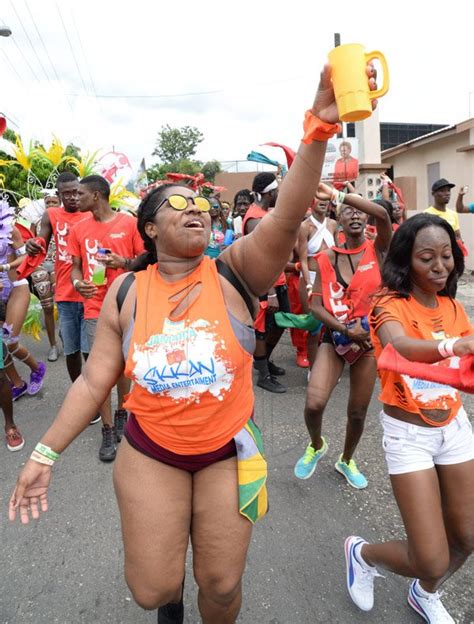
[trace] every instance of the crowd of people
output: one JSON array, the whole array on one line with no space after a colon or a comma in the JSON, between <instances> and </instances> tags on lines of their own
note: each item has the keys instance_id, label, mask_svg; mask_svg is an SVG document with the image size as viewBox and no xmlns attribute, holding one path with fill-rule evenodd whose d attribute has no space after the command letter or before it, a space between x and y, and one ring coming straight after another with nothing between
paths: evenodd
<instances>
[{"instance_id":1,"label":"crowd of people","mask_svg":"<svg viewBox=\"0 0 474 624\"><path fill-rule=\"evenodd\" d=\"M466 560L474 548L474 444L471 423L463 407L454 372L474 354L474 328L456 296L457 283L464 270L464 253L457 212L474 212L474 205L464 206L465 188L460 191L454 212L448 208L452 184L443 178L432 184L433 205L410 219L400 189L384 174L378 199L369 201L357 193L355 179L332 186L320 181L327 140L339 131L337 109L327 66L311 109L306 113L303 139L295 160L282 181L272 172L257 173L251 189L239 190L231 207L218 196L204 197L183 184L162 184L143 196L136 218L109 207L109 182L95 174L79 180L73 173L62 173L40 221L21 230L9 207L3 206L4 223L8 222L2 258L4 343L0 399L5 418L7 447L11 451L22 450L25 442L13 419L13 405L24 393L37 394L47 378L45 363L36 361L18 341L32 288L40 296L49 340L48 361L58 360L53 310L56 303L63 353L72 385L52 425L40 440L20 474L9 503L9 519L26 523L46 510L52 468L62 452L89 424L103 421L99 460L114 461L114 484L122 522L126 580L137 603L146 609L158 609L159 624L183 622L183 593L186 553L191 538L199 609L204 623L230 623L236 621L242 601L241 584L254 523L267 513L266 461L254 408L252 369L257 387L274 394L286 393L285 370L272 359L285 327L290 327L297 365L309 371L304 416L310 440L293 471L297 479L310 479L329 446L322 433L323 414L347 364L350 381L346 434L335 468L355 490L370 485L354 459L379 369L383 445L394 496L405 526L406 540L370 544L358 536L349 536L344 545L348 592L357 607L368 612L374 604L374 581L381 568L412 578L407 602L427 623L455 622L442 604L438 589ZM30 368L30 382L24 382L15 368L14 357ZM376 88L371 66L367 66L370 89ZM413 375L413 362L424 374ZM110 399L116 385L117 401Z\"/></svg>"}]
</instances>

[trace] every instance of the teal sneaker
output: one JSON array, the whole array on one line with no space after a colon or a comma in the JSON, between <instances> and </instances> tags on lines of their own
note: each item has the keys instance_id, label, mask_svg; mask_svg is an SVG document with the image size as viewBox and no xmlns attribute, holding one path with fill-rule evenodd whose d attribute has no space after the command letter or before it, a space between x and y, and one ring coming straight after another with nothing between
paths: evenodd
<instances>
[{"instance_id":1,"label":"teal sneaker","mask_svg":"<svg viewBox=\"0 0 474 624\"><path fill-rule=\"evenodd\" d=\"M353 487L357 489L362 489L366 488L368 484L367 480L364 475L360 472L354 460L352 459L347 463L342 460L342 454L339 459L335 465L335 469L346 478L347 482Z\"/></svg>"},{"instance_id":2,"label":"teal sneaker","mask_svg":"<svg viewBox=\"0 0 474 624\"><path fill-rule=\"evenodd\" d=\"M300 479L307 479L311 477L315 470L318 462L326 453L328 449L328 445L324 437L321 437L323 444L322 449L315 450L310 442L307 447L303 456L298 461L295 466L294 471L295 476Z\"/></svg>"}]
</instances>

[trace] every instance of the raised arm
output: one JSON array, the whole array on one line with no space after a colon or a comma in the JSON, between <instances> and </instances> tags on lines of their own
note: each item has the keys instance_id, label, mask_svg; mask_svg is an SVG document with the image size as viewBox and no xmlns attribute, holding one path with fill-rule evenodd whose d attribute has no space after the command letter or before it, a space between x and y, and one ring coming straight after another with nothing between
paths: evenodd
<instances>
[{"instance_id":1,"label":"raised arm","mask_svg":"<svg viewBox=\"0 0 474 624\"><path fill-rule=\"evenodd\" d=\"M294 245L301 222L313 198L320 179L326 148L327 139L337 131L334 124L339 120L331 80L330 67L326 65L322 72L319 87L311 109L311 120L319 119L318 126L321 130L319 138L308 143L301 143L294 161L282 183L275 208L259 224L254 232L235 243L222 254L221 258L232 266L253 293L257 295L265 293L283 269ZM371 78L369 83L375 89L375 81ZM368 71L373 72L372 67Z\"/></svg>"},{"instance_id":2,"label":"raised arm","mask_svg":"<svg viewBox=\"0 0 474 624\"><path fill-rule=\"evenodd\" d=\"M459 213L466 213L471 212L470 207L464 205L464 195L466 194L466 190L464 186L460 188L457 198L456 203L456 211Z\"/></svg>"},{"instance_id":3,"label":"raised arm","mask_svg":"<svg viewBox=\"0 0 474 624\"><path fill-rule=\"evenodd\" d=\"M320 183L318 189L317 196L322 199L332 200L337 194L338 202L357 209L366 214L375 218L375 225L377 232L375 244L376 249L381 257L387 252L392 236L392 227L389 215L383 207L360 196L354 193L338 193L335 189L324 183Z\"/></svg>"}]
</instances>

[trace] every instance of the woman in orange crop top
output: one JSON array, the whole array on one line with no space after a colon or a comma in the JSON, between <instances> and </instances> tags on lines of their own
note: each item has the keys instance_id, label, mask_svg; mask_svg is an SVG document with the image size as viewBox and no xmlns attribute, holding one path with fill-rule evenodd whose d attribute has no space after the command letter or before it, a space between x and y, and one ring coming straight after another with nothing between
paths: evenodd
<instances>
[{"instance_id":1,"label":"woman in orange crop top","mask_svg":"<svg viewBox=\"0 0 474 624\"><path fill-rule=\"evenodd\" d=\"M471 426L457 390L447 385L414 378L400 372L380 370L383 444L393 490L406 530L406 539L370 545L359 537L348 537L345 544L348 590L355 603L363 610L371 610L373 603L373 581L379 566L403 576L413 577L408 594L408 604L428 622L454 622L442 604L438 590L441 584L462 566L474 548L474 443ZM394 236L382 273L383 289L375 301L370 320L373 343L378 357L385 346L391 344L406 360L448 367L451 358L474 353L474 330L461 304L454 299L458 279L464 270L464 261L451 226L437 216L419 214L401 224Z\"/></svg>"},{"instance_id":2,"label":"woman in orange crop top","mask_svg":"<svg viewBox=\"0 0 474 624\"><path fill-rule=\"evenodd\" d=\"M313 285L311 308L313 315L324 324L323 334L310 375L307 391L304 414L305 421L311 439L303 455L297 462L294 469L295 477L306 480L312 476L319 461L327 451L328 445L321 434L324 411L344 368L346 360L350 363L350 394L347 407L347 426L343 451L335 465L336 470L343 475L352 487L359 489L367 488L367 479L358 469L353 456L364 429L365 419L376 379L376 366L369 340L368 324L364 327L370 307L371 297L380 286L380 267L390 244L392 232L389 216L384 208L353 193L338 193L326 184L320 183L317 197L338 201L338 222L341 227L346 241L344 245L334 246L315 255L317 270ZM375 242L366 240L365 229L368 216L375 218L378 235Z\"/></svg>"},{"instance_id":3,"label":"woman in orange crop top","mask_svg":"<svg viewBox=\"0 0 474 624\"><path fill-rule=\"evenodd\" d=\"M122 522L126 580L135 599L145 609L159 609L158 622L183 622L182 589L188 543L192 540L194 573L199 589L199 610L204 624L229 624L235 622L241 606L241 581L251 536L251 524L242 513L240 494L248 495L265 483L266 473L257 483L252 475L263 462L256 451L241 459L239 449L252 448L244 433L253 430L252 357L239 338L253 322L245 300L266 293L285 266L295 245L298 229L317 188L328 139L339 131L337 107L332 87L330 66L325 66L312 108L305 114L305 134L293 164L282 183L276 207L253 231L224 250L219 259L228 272L221 272L219 263L203 255L209 241L211 222L207 204L188 187L164 185L145 197L139 211L139 228L147 249L146 270L138 272L120 310L116 301L129 274L115 280L106 297L100 315L94 345L82 374L72 386L56 419L22 471L10 500L9 517L14 520L18 512L23 523L45 510L52 465L59 454L84 430L125 368L135 381L128 403L135 411L129 418L141 428L140 451L125 438L121 443L114 468L114 481ZM185 461L188 456L198 463L200 455L220 457L196 471L176 467L178 460ZM373 67L366 67L370 89L376 89ZM132 326L131 344L125 355L121 351ZM260 511L260 498L250 497L249 508L256 500ZM252 438L260 446L258 431ZM236 447L240 468L237 475Z\"/></svg>"}]
</instances>

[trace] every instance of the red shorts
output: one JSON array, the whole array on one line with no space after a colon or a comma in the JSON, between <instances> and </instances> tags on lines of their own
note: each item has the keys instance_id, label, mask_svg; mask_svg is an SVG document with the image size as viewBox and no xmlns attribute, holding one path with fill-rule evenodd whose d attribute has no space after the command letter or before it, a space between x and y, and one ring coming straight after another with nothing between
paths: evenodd
<instances>
[{"instance_id":1,"label":"red shorts","mask_svg":"<svg viewBox=\"0 0 474 624\"><path fill-rule=\"evenodd\" d=\"M187 471L192 474L209 466L217 462L236 456L236 446L233 438L222 447L214 451L202 454L194 455L180 455L172 452L157 444L146 435L140 427L134 414L130 413L124 432L126 438L130 445L138 451L151 458L171 466Z\"/></svg>"}]
</instances>

